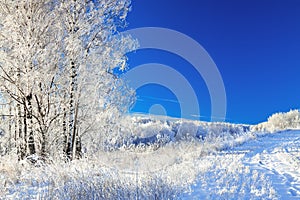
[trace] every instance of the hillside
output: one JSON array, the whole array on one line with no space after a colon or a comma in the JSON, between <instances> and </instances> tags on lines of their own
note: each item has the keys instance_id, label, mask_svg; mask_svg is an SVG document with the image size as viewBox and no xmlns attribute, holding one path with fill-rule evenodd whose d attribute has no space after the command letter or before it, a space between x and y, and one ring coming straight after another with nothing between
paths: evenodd
<instances>
[{"instance_id":1,"label":"hillside","mask_svg":"<svg viewBox=\"0 0 300 200\"><path fill-rule=\"evenodd\" d=\"M1 181L0 192L3 199L118 199L262 199L300 199L300 145L299 116L299 111L292 111L288 113L281 113L271 116L267 122L255 126L251 125L195 121L165 117L133 115L125 117L122 122L125 136L120 142L115 138L114 147L98 153L92 157L88 157L68 163L54 162L50 165L39 162L33 165L26 161L17 162L10 159L10 155L2 156L0 161Z\"/></svg>"}]
</instances>

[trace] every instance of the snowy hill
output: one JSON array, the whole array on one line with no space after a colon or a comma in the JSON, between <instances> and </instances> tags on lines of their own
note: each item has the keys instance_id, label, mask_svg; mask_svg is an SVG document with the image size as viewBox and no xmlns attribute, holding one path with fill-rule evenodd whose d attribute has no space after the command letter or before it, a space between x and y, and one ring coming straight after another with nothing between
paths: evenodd
<instances>
[{"instance_id":1,"label":"snowy hill","mask_svg":"<svg viewBox=\"0 0 300 200\"><path fill-rule=\"evenodd\" d=\"M175 141L180 142L193 139L200 143L201 148L187 148L186 154L192 155L191 151L199 155L197 165L199 175L190 194L183 195L183 199L289 199L300 199L300 126L299 110L284 113L278 113L271 116L267 122L252 126L240 124L216 123L193 121L165 117L145 116L134 116L132 119L142 131L142 139L135 140L141 143L153 143L163 137L168 138L164 141L168 144ZM178 158L186 156L177 154ZM189 162L187 158L184 159Z\"/></svg>"},{"instance_id":2,"label":"snowy hill","mask_svg":"<svg viewBox=\"0 0 300 200\"><path fill-rule=\"evenodd\" d=\"M22 198L33 199L161 199L300 199L300 146L299 111L291 111L287 113L281 113L271 116L267 122L253 126L249 125L211 122L204 122L173 118L142 115L136 115L126 116L123 120L121 130L124 135L119 142L115 140L109 144L117 144L113 148L90 157L68 163L56 163L35 167L25 162L17 163L9 161L9 157L3 157L0 163L1 180L0 193L6 199L18 199Z\"/></svg>"}]
</instances>

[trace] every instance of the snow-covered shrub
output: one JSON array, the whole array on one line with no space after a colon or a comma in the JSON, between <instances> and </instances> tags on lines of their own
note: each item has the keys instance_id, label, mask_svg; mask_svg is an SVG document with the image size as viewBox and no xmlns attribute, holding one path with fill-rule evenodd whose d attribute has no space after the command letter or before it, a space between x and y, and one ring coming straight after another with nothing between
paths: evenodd
<instances>
[{"instance_id":1,"label":"snow-covered shrub","mask_svg":"<svg viewBox=\"0 0 300 200\"><path fill-rule=\"evenodd\" d=\"M8 199L80 199L108 199L106 200L123 199L179 199L180 194L185 190L184 186L169 183L165 177L159 172L140 173L137 171L124 171L113 168L102 166L99 160L82 160L69 163L56 163L38 168L26 164L26 163L1 167L0 165L1 179L0 191L1 197L5 197ZM3 168L10 172L4 173Z\"/></svg>"},{"instance_id":2,"label":"snow-covered shrub","mask_svg":"<svg viewBox=\"0 0 300 200\"><path fill-rule=\"evenodd\" d=\"M191 122L183 122L181 123L180 124L178 130L175 137L177 140L191 138L191 137L194 138L196 137L198 129L198 126L195 124Z\"/></svg>"},{"instance_id":3,"label":"snow-covered shrub","mask_svg":"<svg viewBox=\"0 0 300 200\"><path fill-rule=\"evenodd\" d=\"M300 114L299 110L290 110L289 112L283 113L282 112L274 114L268 118L268 121L254 126L252 127L252 131L267 132L274 132L283 130L290 129L300 128Z\"/></svg>"},{"instance_id":4,"label":"snow-covered shrub","mask_svg":"<svg viewBox=\"0 0 300 200\"><path fill-rule=\"evenodd\" d=\"M121 123L123 133L127 136L127 140L122 142L121 148L141 151L151 150L155 150L170 143L174 143L191 142L191 144L195 142L199 144L205 142L207 148L213 148L208 151L213 151L222 149L233 146L237 143L239 144L248 139L250 129L248 125L213 122L202 122L189 120L166 118L164 120L149 116L139 116L131 116L125 117ZM118 147L114 149L120 148Z\"/></svg>"}]
</instances>

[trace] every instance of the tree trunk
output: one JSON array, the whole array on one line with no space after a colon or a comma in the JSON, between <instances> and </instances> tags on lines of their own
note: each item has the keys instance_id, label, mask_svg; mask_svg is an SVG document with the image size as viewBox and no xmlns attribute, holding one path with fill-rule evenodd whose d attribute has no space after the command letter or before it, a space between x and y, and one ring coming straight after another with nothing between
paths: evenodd
<instances>
[{"instance_id":1,"label":"tree trunk","mask_svg":"<svg viewBox=\"0 0 300 200\"><path fill-rule=\"evenodd\" d=\"M69 95L70 93L69 100L69 127L67 141L68 139L67 146L67 155L70 160L73 160L75 157L76 136L77 122L77 115L76 117L77 108L75 108L75 103L76 99L75 96L77 92L77 78L78 74L77 70L78 64L76 58L76 53L72 46L72 50L69 52L70 66L70 86ZM76 38L77 27L78 19L78 7L76 0L72 0L74 1L69 5L74 8L72 8L70 13L69 13L71 16L71 20L67 23L69 23L69 35L72 39Z\"/></svg>"},{"instance_id":2,"label":"tree trunk","mask_svg":"<svg viewBox=\"0 0 300 200\"><path fill-rule=\"evenodd\" d=\"M76 80L77 76L77 71L76 66L74 60L71 59L70 65L71 67L71 73L70 80L71 78L70 86L69 113L69 131L67 149L67 155L70 160L74 159L74 155L73 150L75 147L76 131L77 119L75 111L75 96L77 89L77 84Z\"/></svg>"},{"instance_id":3,"label":"tree trunk","mask_svg":"<svg viewBox=\"0 0 300 200\"><path fill-rule=\"evenodd\" d=\"M41 134L42 138L41 151L41 156L46 160L48 156L46 148L48 144L48 139L46 135L44 129Z\"/></svg>"},{"instance_id":4,"label":"tree trunk","mask_svg":"<svg viewBox=\"0 0 300 200\"><path fill-rule=\"evenodd\" d=\"M28 108L27 118L28 120L28 130L29 134L28 141L28 145L29 155L32 155L36 153L35 143L34 139L33 126L33 120L32 115L33 111L32 106L32 93L31 93L26 97Z\"/></svg>"},{"instance_id":5,"label":"tree trunk","mask_svg":"<svg viewBox=\"0 0 300 200\"><path fill-rule=\"evenodd\" d=\"M79 156L78 156L81 152L81 143L80 145L81 141L79 140L78 131L78 124L77 126L78 119L77 121L78 115L78 101L76 104L75 111L74 122L74 126L72 136L72 159L77 158L77 159L81 157Z\"/></svg>"},{"instance_id":6,"label":"tree trunk","mask_svg":"<svg viewBox=\"0 0 300 200\"><path fill-rule=\"evenodd\" d=\"M21 104L18 103L17 106L17 127L18 143L18 147L17 152L18 156L18 160L22 160L24 159L26 154L24 146L25 146L24 143L24 138L22 128L22 117Z\"/></svg>"},{"instance_id":7,"label":"tree trunk","mask_svg":"<svg viewBox=\"0 0 300 200\"><path fill-rule=\"evenodd\" d=\"M78 134L78 130L77 132L76 139L76 150L75 157L78 159L82 158L82 146L81 139Z\"/></svg>"},{"instance_id":8,"label":"tree trunk","mask_svg":"<svg viewBox=\"0 0 300 200\"><path fill-rule=\"evenodd\" d=\"M68 157L68 140L67 123L67 109L65 104L66 100L66 93L63 98L62 106L63 114L62 123L63 139L64 137L63 144L63 152L66 157Z\"/></svg>"},{"instance_id":9,"label":"tree trunk","mask_svg":"<svg viewBox=\"0 0 300 200\"><path fill-rule=\"evenodd\" d=\"M18 110L16 106L15 110L14 119L14 126L15 124L14 130L14 134L15 144L14 144L17 150L17 155L18 153L18 122L17 124L18 120Z\"/></svg>"},{"instance_id":10,"label":"tree trunk","mask_svg":"<svg viewBox=\"0 0 300 200\"><path fill-rule=\"evenodd\" d=\"M8 153L11 153L12 147L13 141L12 143L13 138L12 127L12 102L9 102L8 107L9 105L9 118L8 116L9 121L9 125L8 129L9 135Z\"/></svg>"},{"instance_id":11,"label":"tree trunk","mask_svg":"<svg viewBox=\"0 0 300 200\"><path fill-rule=\"evenodd\" d=\"M24 112L23 116L24 114L23 119L23 138L24 136L23 140L24 138L23 144L24 142L24 151L26 157L27 154L27 148L28 140L27 136L28 138L27 131L28 130L27 123L27 119L28 111L27 113L26 108L27 107L23 106L23 112ZM23 99L24 104L26 103L25 99L24 101Z\"/></svg>"}]
</instances>

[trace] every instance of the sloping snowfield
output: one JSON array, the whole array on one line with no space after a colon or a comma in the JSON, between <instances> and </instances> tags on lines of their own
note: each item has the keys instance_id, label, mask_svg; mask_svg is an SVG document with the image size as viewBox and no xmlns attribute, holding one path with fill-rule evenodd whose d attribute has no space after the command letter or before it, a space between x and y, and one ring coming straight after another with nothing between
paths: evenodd
<instances>
[{"instance_id":1,"label":"sloping snowfield","mask_svg":"<svg viewBox=\"0 0 300 200\"><path fill-rule=\"evenodd\" d=\"M254 126L219 123L193 122L181 120L173 121L166 121L168 127L172 127L173 132L171 135L178 141L185 141L187 133L199 139L193 146L183 147L181 154L176 155L179 160L186 166L192 163L194 164L187 170L191 173L196 171L198 175L192 187L190 192L181 196L182 199L300 199L300 131L296 129L280 131L276 129L285 129L285 127L278 128L276 123L272 118L268 122ZM280 117L280 125L285 123L285 126L290 126L295 127L295 124L286 121ZM145 120L144 118L143 122L151 123L158 124L157 120ZM166 127L161 129L167 132ZM293 123L296 120L292 118Z\"/></svg>"},{"instance_id":2,"label":"sloping snowfield","mask_svg":"<svg viewBox=\"0 0 300 200\"><path fill-rule=\"evenodd\" d=\"M211 161L219 159L221 164L217 165L214 170L206 182L210 182L210 186L203 188L201 180L198 185L195 185L192 193L184 196L184 199L262 199L300 199L300 131L294 130L288 130L264 135L248 141L241 145L238 145L232 148L221 151L211 158ZM243 189L243 184L252 184L248 188ZM234 178L231 176L238 176Z\"/></svg>"},{"instance_id":3,"label":"sloping snowfield","mask_svg":"<svg viewBox=\"0 0 300 200\"><path fill-rule=\"evenodd\" d=\"M129 116L123 122L127 129L132 134L123 145L119 145L117 149L107 152L101 152L97 155L70 163L55 163L49 166L32 167L25 162L19 163L9 162L8 157L3 157L0 167L0 199L300 199L300 130L294 129L300 127L298 110L296 114L291 112L288 117L280 115L270 118L268 122L253 126L238 124L202 122L151 116Z\"/></svg>"}]
</instances>

